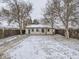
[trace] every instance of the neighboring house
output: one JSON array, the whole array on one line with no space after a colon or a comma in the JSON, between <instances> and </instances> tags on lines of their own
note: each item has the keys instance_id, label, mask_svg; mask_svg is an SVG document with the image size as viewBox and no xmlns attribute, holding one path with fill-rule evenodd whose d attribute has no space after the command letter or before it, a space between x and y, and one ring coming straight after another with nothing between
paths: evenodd
<instances>
[{"instance_id":1,"label":"neighboring house","mask_svg":"<svg viewBox=\"0 0 79 59\"><path fill-rule=\"evenodd\" d=\"M54 34L55 30L49 25L45 25L39 24L37 25L32 25L26 26L26 34L35 34L46 35L50 35Z\"/></svg>"}]
</instances>

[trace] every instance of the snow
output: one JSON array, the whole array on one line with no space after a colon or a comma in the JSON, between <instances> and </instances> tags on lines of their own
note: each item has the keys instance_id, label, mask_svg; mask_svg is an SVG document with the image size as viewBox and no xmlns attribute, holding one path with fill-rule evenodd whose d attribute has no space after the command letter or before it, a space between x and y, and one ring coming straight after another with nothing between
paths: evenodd
<instances>
[{"instance_id":1,"label":"snow","mask_svg":"<svg viewBox=\"0 0 79 59\"><path fill-rule=\"evenodd\" d=\"M5 41L8 42L9 42L17 38L15 36L14 38L10 38L12 39Z\"/></svg>"},{"instance_id":2,"label":"snow","mask_svg":"<svg viewBox=\"0 0 79 59\"><path fill-rule=\"evenodd\" d=\"M41 27L42 28L47 28L45 27L49 28L53 28L49 25L39 24L35 25L37 24L32 25L34 24L26 26L28 28L37 28Z\"/></svg>"},{"instance_id":3,"label":"snow","mask_svg":"<svg viewBox=\"0 0 79 59\"><path fill-rule=\"evenodd\" d=\"M4 44L13 40L16 39L16 36L12 36L4 39L0 39L0 47Z\"/></svg>"},{"instance_id":4,"label":"snow","mask_svg":"<svg viewBox=\"0 0 79 59\"><path fill-rule=\"evenodd\" d=\"M66 39L63 37L59 35L51 36L47 35L49 36L44 36L40 35L38 36L30 36L27 38L22 42L18 45L11 49L6 52L5 53L6 58L9 59L9 58L12 59L79 59L79 51L75 48L77 47L79 50L79 42L78 44L79 40L75 39L71 39L70 41L70 39ZM78 46L74 46L75 45L76 45Z\"/></svg>"}]
</instances>

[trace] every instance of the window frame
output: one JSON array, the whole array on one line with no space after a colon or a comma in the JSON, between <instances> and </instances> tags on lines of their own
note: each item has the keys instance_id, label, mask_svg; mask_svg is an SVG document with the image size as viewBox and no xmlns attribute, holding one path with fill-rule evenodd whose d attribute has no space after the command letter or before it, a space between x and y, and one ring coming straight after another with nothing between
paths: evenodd
<instances>
[{"instance_id":1,"label":"window frame","mask_svg":"<svg viewBox=\"0 0 79 59\"><path fill-rule=\"evenodd\" d=\"M50 29L47 29L47 32L50 32Z\"/></svg>"},{"instance_id":2,"label":"window frame","mask_svg":"<svg viewBox=\"0 0 79 59\"><path fill-rule=\"evenodd\" d=\"M45 32L43 28L41 30L43 34Z\"/></svg>"},{"instance_id":3,"label":"window frame","mask_svg":"<svg viewBox=\"0 0 79 59\"><path fill-rule=\"evenodd\" d=\"M36 32L39 32L39 29L37 27Z\"/></svg>"},{"instance_id":4,"label":"window frame","mask_svg":"<svg viewBox=\"0 0 79 59\"><path fill-rule=\"evenodd\" d=\"M32 29L32 32L34 32L34 29Z\"/></svg>"}]
</instances>

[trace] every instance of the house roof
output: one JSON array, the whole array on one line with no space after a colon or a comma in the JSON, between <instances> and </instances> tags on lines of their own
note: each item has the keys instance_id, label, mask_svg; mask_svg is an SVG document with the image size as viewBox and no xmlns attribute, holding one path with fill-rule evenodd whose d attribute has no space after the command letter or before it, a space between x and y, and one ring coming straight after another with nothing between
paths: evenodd
<instances>
[{"instance_id":1,"label":"house roof","mask_svg":"<svg viewBox=\"0 0 79 59\"><path fill-rule=\"evenodd\" d=\"M38 24L34 24L26 26L26 28L52 28L52 26L50 25ZM65 27L61 24L57 24L53 27L56 29L65 29ZM73 28L73 26L69 26L69 28L78 29L78 26L74 26Z\"/></svg>"},{"instance_id":2,"label":"house roof","mask_svg":"<svg viewBox=\"0 0 79 59\"><path fill-rule=\"evenodd\" d=\"M37 25L35 24L31 25L26 26L26 28L53 28L49 25L47 25L39 24Z\"/></svg>"}]
</instances>

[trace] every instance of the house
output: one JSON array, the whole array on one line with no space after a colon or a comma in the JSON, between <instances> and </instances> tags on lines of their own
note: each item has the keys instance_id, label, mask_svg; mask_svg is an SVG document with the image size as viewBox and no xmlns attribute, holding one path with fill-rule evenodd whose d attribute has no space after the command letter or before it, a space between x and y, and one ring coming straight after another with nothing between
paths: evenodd
<instances>
[{"instance_id":1,"label":"house","mask_svg":"<svg viewBox=\"0 0 79 59\"><path fill-rule=\"evenodd\" d=\"M37 25L32 25L26 26L26 34L31 34L31 35L35 34L38 35L36 34L43 35L50 35L54 34L55 30L49 25L45 25L39 24Z\"/></svg>"}]
</instances>

